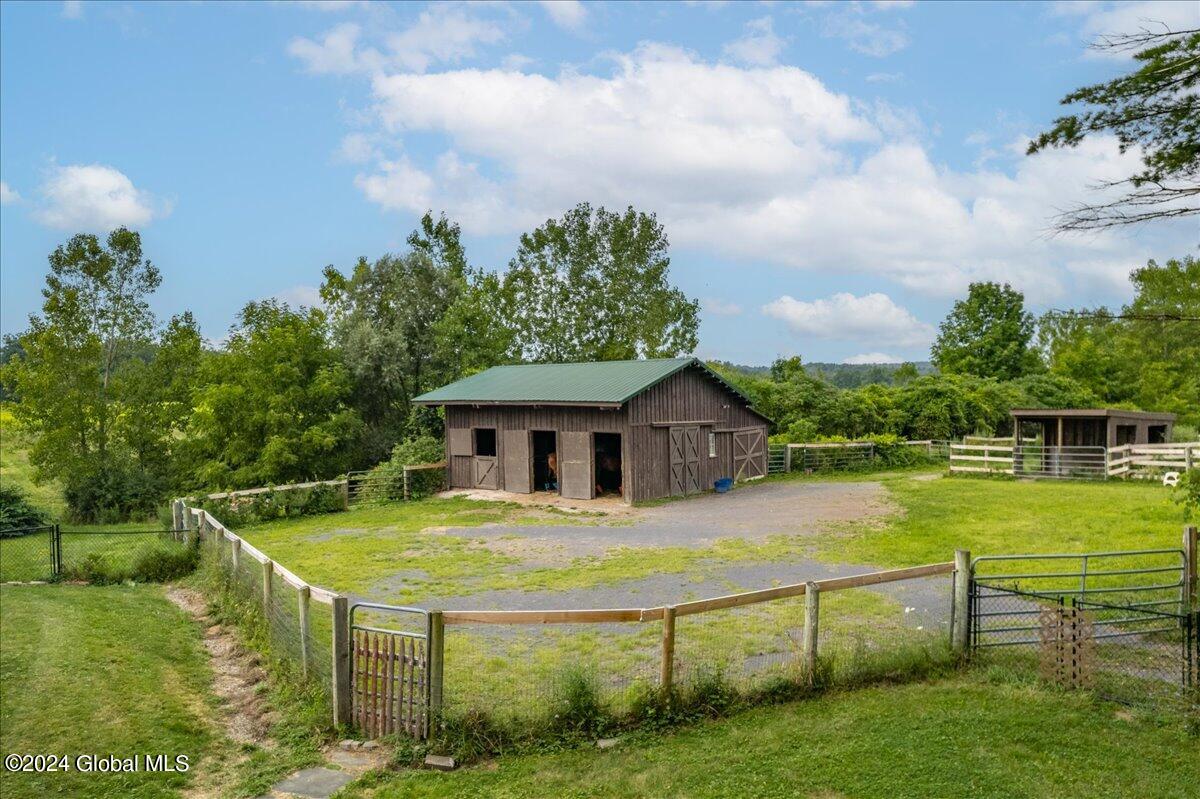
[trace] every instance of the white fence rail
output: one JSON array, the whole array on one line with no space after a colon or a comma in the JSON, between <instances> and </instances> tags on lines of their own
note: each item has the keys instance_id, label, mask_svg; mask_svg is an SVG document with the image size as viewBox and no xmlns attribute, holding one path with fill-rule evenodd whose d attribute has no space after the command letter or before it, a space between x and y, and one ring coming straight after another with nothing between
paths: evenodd
<instances>
[{"instance_id":1,"label":"white fence rail","mask_svg":"<svg viewBox=\"0 0 1200 799\"><path fill-rule=\"evenodd\" d=\"M1050 478L1099 479L1112 478L1159 479L1165 473L1171 471L1182 472L1200 466L1200 442L1125 445L1109 448L1097 446L1051 446L1024 444L1017 446L1002 443L950 444L950 472L957 473L1008 474L1018 476Z\"/></svg>"}]
</instances>

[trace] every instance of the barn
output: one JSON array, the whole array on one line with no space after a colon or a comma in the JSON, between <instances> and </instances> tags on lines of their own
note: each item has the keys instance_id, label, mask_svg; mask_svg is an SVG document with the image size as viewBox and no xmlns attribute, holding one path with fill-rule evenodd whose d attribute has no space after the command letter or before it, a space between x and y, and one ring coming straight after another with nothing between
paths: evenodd
<instances>
[{"instance_id":1,"label":"barn","mask_svg":"<svg viewBox=\"0 0 1200 799\"><path fill-rule=\"evenodd\" d=\"M754 409L744 395L696 358L680 358L578 363L498 366L417 397L416 404L445 407L448 483L451 488L493 489L519 493L551 491L576 500L618 495L626 502L697 493L712 488L718 478L748 479L766 475L768 419Z\"/></svg>"}]
</instances>

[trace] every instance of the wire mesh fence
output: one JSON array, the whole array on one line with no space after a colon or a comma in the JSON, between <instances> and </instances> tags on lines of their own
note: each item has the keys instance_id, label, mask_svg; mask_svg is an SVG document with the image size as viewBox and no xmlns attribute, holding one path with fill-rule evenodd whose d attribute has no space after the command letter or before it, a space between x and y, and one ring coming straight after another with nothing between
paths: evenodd
<instances>
[{"instance_id":1,"label":"wire mesh fence","mask_svg":"<svg viewBox=\"0 0 1200 799\"><path fill-rule=\"evenodd\" d=\"M6 530L0 533L0 582L21 581L19 582L49 580L54 578L54 526L39 526Z\"/></svg>"},{"instance_id":2,"label":"wire mesh fence","mask_svg":"<svg viewBox=\"0 0 1200 799\"><path fill-rule=\"evenodd\" d=\"M409 500L429 496L447 488L446 468L444 464L427 464L393 467L388 464L368 472L352 472L347 475L346 491L348 505L367 505Z\"/></svg>"},{"instance_id":3,"label":"wire mesh fence","mask_svg":"<svg viewBox=\"0 0 1200 799\"><path fill-rule=\"evenodd\" d=\"M96 530L66 529L55 525L7 531L0 535L0 581L42 581L63 580L101 584L129 581L160 582L178 578L193 571L199 560L196 535L185 530L107 529Z\"/></svg>"}]
</instances>

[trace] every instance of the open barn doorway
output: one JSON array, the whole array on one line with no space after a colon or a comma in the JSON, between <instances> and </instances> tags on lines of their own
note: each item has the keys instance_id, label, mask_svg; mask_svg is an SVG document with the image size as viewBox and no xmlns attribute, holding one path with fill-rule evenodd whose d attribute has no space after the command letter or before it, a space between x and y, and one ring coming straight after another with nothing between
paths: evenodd
<instances>
[{"instance_id":1,"label":"open barn doorway","mask_svg":"<svg viewBox=\"0 0 1200 799\"><path fill-rule=\"evenodd\" d=\"M622 444L620 433L595 433L594 437L596 496L623 496Z\"/></svg>"},{"instance_id":2,"label":"open barn doorway","mask_svg":"<svg viewBox=\"0 0 1200 799\"><path fill-rule=\"evenodd\" d=\"M531 430L534 484L533 491L552 491L559 494L559 486L557 446L557 435L555 431Z\"/></svg>"}]
</instances>

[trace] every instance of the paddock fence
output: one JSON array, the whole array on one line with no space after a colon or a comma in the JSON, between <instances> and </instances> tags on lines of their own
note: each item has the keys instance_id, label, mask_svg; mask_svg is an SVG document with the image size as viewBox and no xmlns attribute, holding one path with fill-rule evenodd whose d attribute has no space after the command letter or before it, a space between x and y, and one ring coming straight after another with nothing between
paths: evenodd
<instances>
[{"instance_id":1,"label":"paddock fence","mask_svg":"<svg viewBox=\"0 0 1200 799\"><path fill-rule=\"evenodd\" d=\"M486 714L490 719L519 725L552 719L580 679L614 712L626 712L641 698L692 690L715 681L741 693L765 690L778 681L855 681L873 670L886 675L900 659L936 659L947 647L950 620L967 608L954 609L954 561L828 578L655 607L542 610L443 609L407 608L368 602L308 583L222 524L210 512L176 501L174 509L187 533L196 535L230 591L260 610L269 632L272 655L326 693L332 721L368 737L395 735L427 738L434 721L446 714Z\"/></svg>"},{"instance_id":2,"label":"paddock fence","mask_svg":"<svg viewBox=\"0 0 1200 799\"><path fill-rule=\"evenodd\" d=\"M953 443L948 446L951 473L1006 475L1035 478L1104 480L1110 478L1159 480L1169 471L1183 472L1200 465L1200 443L1125 445L1110 448L1098 446L1049 446L1023 443L1015 447L1010 440L991 443Z\"/></svg>"},{"instance_id":3,"label":"paddock fence","mask_svg":"<svg viewBox=\"0 0 1200 799\"><path fill-rule=\"evenodd\" d=\"M768 461L768 474L776 474L797 471L811 474L825 472L876 468L885 457L875 442L829 442L777 444L769 446ZM949 447L953 442L942 440L911 440L899 442L899 446L904 447L907 457L915 456L930 462L945 461L949 456Z\"/></svg>"}]
</instances>

